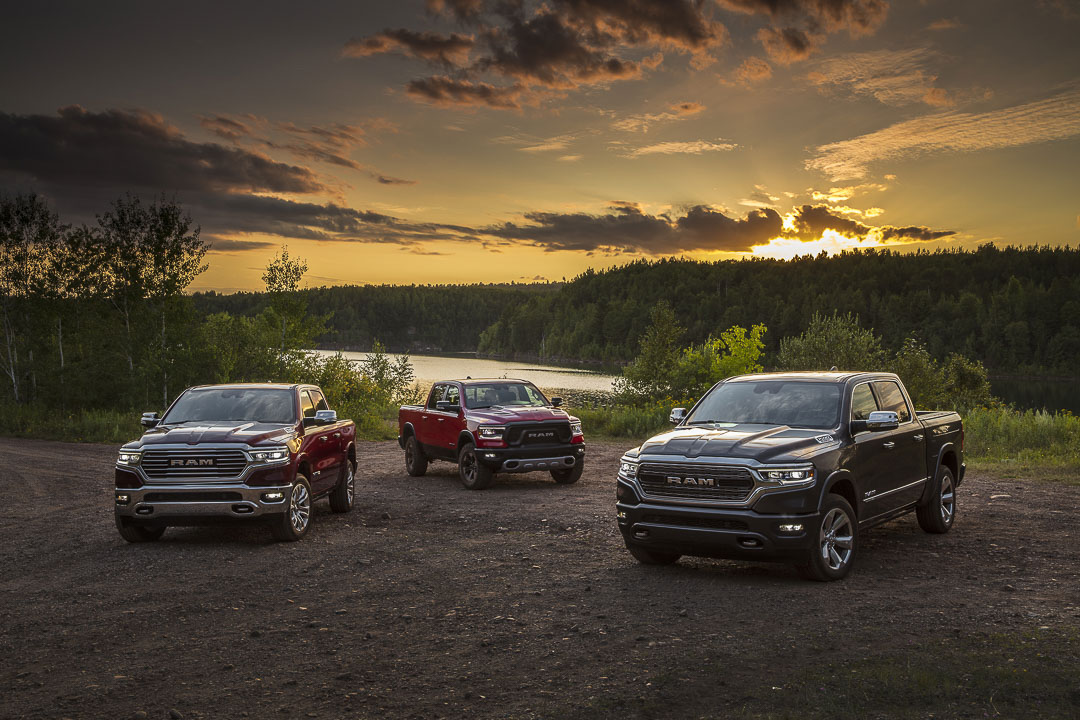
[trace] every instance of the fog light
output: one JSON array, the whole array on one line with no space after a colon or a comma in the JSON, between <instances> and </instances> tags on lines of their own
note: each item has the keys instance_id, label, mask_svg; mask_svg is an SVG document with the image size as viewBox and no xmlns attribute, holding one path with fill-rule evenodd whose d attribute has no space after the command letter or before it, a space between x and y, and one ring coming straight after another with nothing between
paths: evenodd
<instances>
[{"instance_id":1,"label":"fog light","mask_svg":"<svg viewBox=\"0 0 1080 720\"><path fill-rule=\"evenodd\" d=\"M284 499L284 492L266 492L261 495L261 499L265 502L278 502Z\"/></svg>"},{"instance_id":2,"label":"fog light","mask_svg":"<svg viewBox=\"0 0 1080 720\"><path fill-rule=\"evenodd\" d=\"M618 511L617 514L617 518L621 520L626 520L627 516L625 511Z\"/></svg>"},{"instance_id":3,"label":"fog light","mask_svg":"<svg viewBox=\"0 0 1080 720\"><path fill-rule=\"evenodd\" d=\"M130 496L127 494L116 494L116 505L128 505L130 501Z\"/></svg>"},{"instance_id":4,"label":"fog light","mask_svg":"<svg viewBox=\"0 0 1080 720\"><path fill-rule=\"evenodd\" d=\"M802 532L805 527L801 524L781 524L778 529L782 532L790 532L788 533Z\"/></svg>"},{"instance_id":5,"label":"fog light","mask_svg":"<svg viewBox=\"0 0 1080 720\"><path fill-rule=\"evenodd\" d=\"M493 453L485 453L484 456L487 459L495 459L496 457L497 456Z\"/></svg>"}]
</instances>

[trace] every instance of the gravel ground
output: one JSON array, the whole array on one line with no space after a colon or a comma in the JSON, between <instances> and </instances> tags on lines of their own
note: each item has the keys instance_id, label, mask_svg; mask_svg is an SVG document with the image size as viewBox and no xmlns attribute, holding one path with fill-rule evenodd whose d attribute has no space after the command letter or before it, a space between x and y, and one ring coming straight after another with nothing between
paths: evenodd
<instances>
[{"instance_id":1,"label":"gravel ground","mask_svg":"<svg viewBox=\"0 0 1080 720\"><path fill-rule=\"evenodd\" d=\"M865 533L858 566L842 583L803 582L788 566L684 558L674 567L641 567L625 552L613 518L614 474L624 445L593 444L581 482L559 487L544 474L501 476L491 489L474 493L461 487L451 464L434 463L425 478L409 478L394 442L362 444L356 509L336 516L320 501L312 532L300 544L274 544L264 527L171 528L157 544L129 545L119 538L111 520L113 447L0 438L0 485L9 505L0 528L0 691L0 718L526 717L629 716L650 713L662 684L662 715L717 714L770 692L791 671L944 637L1080 623L1080 548L1075 521L1080 511L1080 488L971 475L960 488L958 524L947 536L925 535L911 515Z\"/></svg>"}]
</instances>

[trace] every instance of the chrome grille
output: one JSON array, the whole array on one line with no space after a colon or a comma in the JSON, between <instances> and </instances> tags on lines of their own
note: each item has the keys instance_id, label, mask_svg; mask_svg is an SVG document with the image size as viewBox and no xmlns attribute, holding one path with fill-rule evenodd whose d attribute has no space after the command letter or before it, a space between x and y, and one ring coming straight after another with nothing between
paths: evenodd
<instances>
[{"instance_id":1,"label":"chrome grille","mask_svg":"<svg viewBox=\"0 0 1080 720\"><path fill-rule=\"evenodd\" d=\"M748 469L740 466L722 465L643 463L638 470L638 481L646 495L655 498L672 498L718 502L740 502L745 500L754 487L753 477ZM699 480L699 484L689 485L669 483L668 477L686 478L691 477Z\"/></svg>"},{"instance_id":2,"label":"chrome grille","mask_svg":"<svg viewBox=\"0 0 1080 720\"><path fill-rule=\"evenodd\" d=\"M193 449L150 449L143 452L141 463L143 471L148 478L173 480L190 478L211 479L228 479L237 477L242 474L247 464L247 459L243 451L227 449Z\"/></svg>"}]
</instances>

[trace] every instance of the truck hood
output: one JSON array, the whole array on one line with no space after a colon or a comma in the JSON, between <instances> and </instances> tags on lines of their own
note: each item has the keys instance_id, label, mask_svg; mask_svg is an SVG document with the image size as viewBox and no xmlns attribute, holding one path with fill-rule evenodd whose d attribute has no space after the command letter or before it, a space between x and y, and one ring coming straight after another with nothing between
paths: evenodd
<instances>
[{"instance_id":1,"label":"truck hood","mask_svg":"<svg viewBox=\"0 0 1080 720\"><path fill-rule=\"evenodd\" d=\"M476 409L468 411L469 418L483 424L501 424L515 422L538 422L564 420L576 420L563 410L547 407L515 407L493 406L489 408Z\"/></svg>"},{"instance_id":2,"label":"truck hood","mask_svg":"<svg viewBox=\"0 0 1080 720\"><path fill-rule=\"evenodd\" d=\"M263 444L283 444L295 436L295 426L267 423L245 422L234 423L194 423L172 426L158 426L147 431L140 440L125 446L129 448L146 447L163 444L183 444L196 445L205 443L258 445Z\"/></svg>"},{"instance_id":3,"label":"truck hood","mask_svg":"<svg viewBox=\"0 0 1080 720\"><path fill-rule=\"evenodd\" d=\"M640 455L668 455L688 458L715 457L747 459L765 463L805 462L818 453L835 447L839 442L831 431L753 424L736 424L724 426L719 424L714 426L679 427L650 439L640 446Z\"/></svg>"}]
</instances>

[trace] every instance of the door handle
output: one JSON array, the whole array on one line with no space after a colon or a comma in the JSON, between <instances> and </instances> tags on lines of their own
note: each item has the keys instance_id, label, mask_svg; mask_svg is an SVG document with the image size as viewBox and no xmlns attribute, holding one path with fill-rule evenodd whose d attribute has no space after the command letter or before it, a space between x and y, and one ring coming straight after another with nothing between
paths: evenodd
<instances>
[{"instance_id":1,"label":"door handle","mask_svg":"<svg viewBox=\"0 0 1080 720\"><path fill-rule=\"evenodd\" d=\"M921 442L924 440L924 436L922 434L918 434L913 437L913 439L917 442Z\"/></svg>"},{"instance_id":2,"label":"door handle","mask_svg":"<svg viewBox=\"0 0 1080 720\"><path fill-rule=\"evenodd\" d=\"M888 442L883 443L883 447L887 449L893 449L895 446L895 442L891 441L886 441Z\"/></svg>"},{"instance_id":3,"label":"door handle","mask_svg":"<svg viewBox=\"0 0 1080 720\"><path fill-rule=\"evenodd\" d=\"M328 441L328 437L325 435L320 436L320 442L324 442Z\"/></svg>"},{"instance_id":4,"label":"door handle","mask_svg":"<svg viewBox=\"0 0 1080 720\"><path fill-rule=\"evenodd\" d=\"M341 433L339 432L335 432L333 436L335 438L339 438L341 437Z\"/></svg>"},{"instance_id":5,"label":"door handle","mask_svg":"<svg viewBox=\"0 0 1080 720\"><path fill-rule=\"evenodd\" d=\"M421 419L425 420L429 418L428 417L427 415L421 415Z\"/></svg>"},{"instance_id":6,"label":"door handle","mask_svg":"<svg viewBox=\"0 0 1080 720\"><path fill-rule=\"evenodd\" d=\"M438 422L442 423L443 421L444 423L444 418L438 418Z\"/></svg>"}]
</instances>

